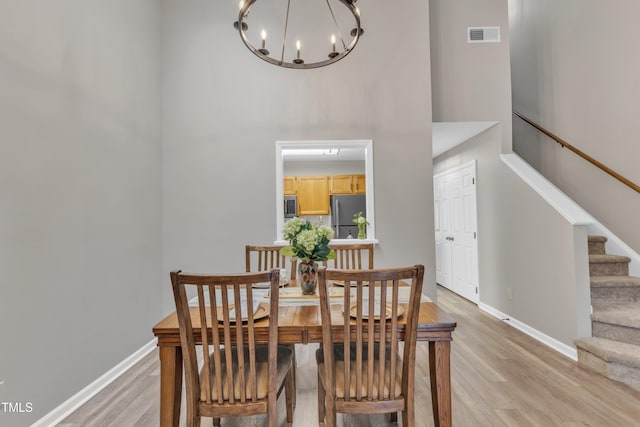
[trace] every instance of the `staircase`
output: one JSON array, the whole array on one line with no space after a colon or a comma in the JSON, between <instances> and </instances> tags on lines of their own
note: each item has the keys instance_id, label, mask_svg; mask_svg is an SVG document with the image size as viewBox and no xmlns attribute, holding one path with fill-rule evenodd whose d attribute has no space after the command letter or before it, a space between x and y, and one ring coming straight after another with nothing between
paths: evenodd
<instances>
[{"instance_id":1,"label":"staircase","mask_svg":"<svg viewBox=\"0 0 640 427\"><path fill-rule=\"evenodd\" d=\"M640 390L640 278L629 276L629 257L614 255L608 255L605 250L606 236L588 236L592 309L592 337L575 339L578 352L578 362L583 365L614 380L620 381Z\"/></svg>"}]
</instances>

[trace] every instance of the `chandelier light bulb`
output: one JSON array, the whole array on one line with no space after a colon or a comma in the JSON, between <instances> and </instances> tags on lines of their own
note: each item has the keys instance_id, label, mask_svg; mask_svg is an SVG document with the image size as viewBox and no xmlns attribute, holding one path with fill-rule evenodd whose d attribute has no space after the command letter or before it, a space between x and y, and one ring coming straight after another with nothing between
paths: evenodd
<instances>
[{"instance_id":1,"label":"chandelier light bulb","mask_svg":"<svg viewBox=\"0 0 640 427\"><path fill-rule=\"evenodd\" d=\"M269 51L266 48L266 42L267 34L265 29L264 28L261 32L261 41L262 39L261 48L257 50L263 55L267 56L269 55Z\"/></svg>"},{"instance_id":2,"label":"chandelier light bulb","mask_svg":"<svg viewBox=\"0 0 640 427\"><path fill-rule=\"evenodd\" d=\"M239 9L242 9L244 5L244 0L240 0L239 3Z\"/></svg>"},{"instance_id":3,"label":"chandelier light bulb","mask_svg":"<svg viewBox=\"0 0 640 427\"><path fill-rule=\"evenodd\" d=\"M336 38L334 34L332 34L331 37L331 41L333 52L336 52Z\"/></svg>"}]
</instances>

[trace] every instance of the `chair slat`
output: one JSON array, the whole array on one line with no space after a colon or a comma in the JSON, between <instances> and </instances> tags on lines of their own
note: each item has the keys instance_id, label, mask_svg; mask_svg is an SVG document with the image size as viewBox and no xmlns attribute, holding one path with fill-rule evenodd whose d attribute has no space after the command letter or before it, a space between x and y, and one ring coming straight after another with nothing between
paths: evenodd
<instances>
[{"instance_id":1,"label":"chair slat","mask_svg":"<svg viewBox=\"0 0 640 427\"><path fill-rule=\"evenodd\" d=\"M393 399L395 395L395 381L392 380L396 377L396 355L398 351L397 332L398 318L398 305L399 281L395 280L393 282L392 298L393 300L392 306L391 323L390 327L391 329L390 345L391 343L390 356L390 379L392 379L390 382L389 395L389 399Z\"/></svg>"},{"instance_id":2,"label":"chair slat","mask_svg":"<svg viewBox=\"0 0 640 427\"><path fill-rule=\"evenodd\" d=\"M345 282L344 291L344 303L343 307L346 308L343 310L344 316L344 341L343 345L344 351L344 385L345 390L350 390L351 384L351 345L350 347L351 339L351 330L350 313L351 301L350 296L351 282ZM345 400L349 402L350 398L349 393L345 393Z\"/></svg>"},{"instance_id":3,"label":"chair slat","mask_svg":"<svg viewBox=\"0 0 640 427\"><path fill-rule=\"evenodd\" d=\"M357 336L356 345L356 400L359 401L362 399L362 366L363 334L363 309L362 305L363 297L363 288L361 285L362 282L358 282L357 291L357 319L356 326L357 330L356 332Z\"/></svg>"},{"instance_id":4,"label":"chair slat","mask_svg":"<svg viewBox=\"0 0 640 427\"><path fill-rule=\"evenodd\" d=\"M249 349L249 385L251 393L251 402L257 402L257 386L256 363L255 350L256 346L255 341L254 324L253 301L253 296L250 284L246 284L247 302L247 318L248 316L247 327L248 337L247 337Z\"/></svg>"},{"instance_id":5,"label":"chair slat","mask_svg":"<svg viewBox=\"0 0 640 427\"><path fill-rule=\"evenodd\" d=\"M217 400L220 405L224 402L223 396L222 371L221 350L219 334L213 331L212 335L212 339L214 347L213 358L214 356L215 382L215 388L218 399ZM209 290L210 306L212 309L212 326L215 325L217 329L219 323L217 298L215 286L209 284Z\"/></svg>"},{"instance_id":6,"label":"chair slat","mask_svg":"<svg viewBox=\"0 0 640 427\"><path fill-rule=\"evenodd\" d=\"M212 389L210 381L211 377L210 373L209 354L208 329L207 316L203 286L199 285L197 287L197 294L201 327L200 330L202 341L203 354L204 364L203 368L204 374L204 383L200 385L204 390L204 392L207 397L207 403L211 403L211 393Z\"/></svg>"},{"instance_id":7,"label":"chair slat","mask_svg":"<svg viewBox=\"0 0 640 427\"><path fill-rule=\"evenodd\" d=\"M374 363L374 348L375 342L374 338L375 318L375 287L373 283L369 283L368 317L367 326L367 399L372 401L373 397Z\"/></svg>"},{"instance_id":8,"label":"chair slat","mask_svg":"<svg viewBox=\"0 0 640 427\"><path fill-rule=\"evenodd\" d=\"M236 353L237 359L238 381L237 386L239 389L241 403L246 403L246 389L244 385L246 385L244 356L243 321L243 315L241 303L241 286L236 283L233 288L234 292L235 327L236 333Z\"/></svg>"},{"instance_id":9,"label":"chair slat","mask_svg":"<svg viewBox=\"0 0 640 427\"><path fill-rule=\"evenodd\" d=\"M221 286L221 292L223 319L223 324L224 342L226 365L226 370L225 387L229 392L228 400L231 404L235 403L234 391L232 356L232 350L233 344L231 338L231 330L229 311L228 292L226 286Z\"/></svg>"},{"instance_id":10,"label":"chair slat","mask_svg":"<svg viewBox=\"0 0 640 427\"><path fill-rule=\"evenodd\" d=\"M379 351L378 358L379 362L378 383L378 391L377 398L381 400L385 398L384 394L385 372L385 360L386 338L386 332L385 328L387 324L386 317L387 295L386 296L387 284L387 280L382 280L380 287L380 336L378 340L379 344Z\"/></svg>"}]
</instances>

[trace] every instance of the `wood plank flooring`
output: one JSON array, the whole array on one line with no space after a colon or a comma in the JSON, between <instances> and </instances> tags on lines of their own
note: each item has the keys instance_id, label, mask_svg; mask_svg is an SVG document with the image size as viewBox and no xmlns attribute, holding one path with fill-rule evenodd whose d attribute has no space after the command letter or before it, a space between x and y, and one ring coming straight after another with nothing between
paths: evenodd
<instances>
[{"instance_id":1,"label":"wood plank flooring","mask_svg":"<svg viewBox=\"0 0 640 427\"><path fill-rule=\"evenodd\" d=\"M482 312L473 304L440 287L438 294L438 304L458 321L452 345L452 378L453 424L458 427L583 426L640 427L640 392L591 372L502 322ZM65 427L88 426L157 426L159 418L159 372L158 353L154 351L124 375L68 417L60 426ZM316 346L297 346L298 367L297 404L294 416L294 427L317 426L316 372L314 354ZM416 386L416 426L433 426L428 373L428 352L426 344L418 344ZM346 427L393 426L385 416L354 416L338 415L338 425ZM264 416L239 419L223 419L222 425L229 427L264 426L266 420ZM278 403L280 425L285 426L284 393ZM204 418L202 425L211 426L211 420Z\"/></svg>"}]
</instances>

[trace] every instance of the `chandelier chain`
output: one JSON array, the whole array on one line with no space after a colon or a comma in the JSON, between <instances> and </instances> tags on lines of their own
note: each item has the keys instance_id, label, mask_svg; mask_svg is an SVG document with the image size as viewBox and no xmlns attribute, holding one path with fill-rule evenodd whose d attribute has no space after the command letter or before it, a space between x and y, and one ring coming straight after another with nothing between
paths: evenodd
<instances>
[{"instance_id":1,"label":"chandelier chain","mask_svg":"<svg viewBox=\"0 0 640 427\"><path fill-rule=\"evenodd\" d=\"M344 40L342 34L340 30L333 10L330 4L329 0L326 0L327 5L331 15L337 32L340 40L343 46L343 49L347 50L347 46Z\"/></svg>"},{"instance_id":2,"label":"chandelier chain","mask_svg":"<svg viewBox=\"0 0 640 427\"><path fill-rule=\"evenodd\" d=\"M281 63L284 62L284 58L286 42L288 26L290 8L291 0L288 0L287 8L286 13L285 24L284 31L282 48L281 59L280 58Z\"/></svg>"}]
</instances>

